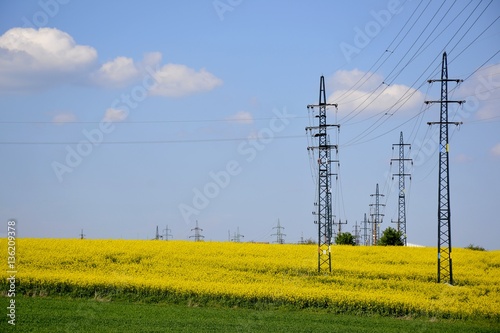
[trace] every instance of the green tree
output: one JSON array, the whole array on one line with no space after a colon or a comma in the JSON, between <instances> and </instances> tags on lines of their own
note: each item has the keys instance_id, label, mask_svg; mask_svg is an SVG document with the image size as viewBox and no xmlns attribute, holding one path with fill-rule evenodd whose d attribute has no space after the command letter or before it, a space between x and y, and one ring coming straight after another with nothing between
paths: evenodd
<instances>
[{"instance_id":1,"label":"green tree","mask_svg":"<svg viewBox=\"0 0 500 333\"><path fill-rule=\"evenodd\" d=\"M348 232L344 232L339 234L335 237L335 243L338 245L356 245L355 240L352 234Z\"/></svg>"},{"instance_id":2,"label":"green tree","mask_svg":"<svg viewBox=\"0 0 500 333\"><path fill-rule=\"evenodd\" d=\"M391 227L388 227L388 228L384 230L382 236L379 240L377 244L377 245L392 246L400 246L404 245L402 239L402 232L398 231Z\"/></svg>"}]
</instances>

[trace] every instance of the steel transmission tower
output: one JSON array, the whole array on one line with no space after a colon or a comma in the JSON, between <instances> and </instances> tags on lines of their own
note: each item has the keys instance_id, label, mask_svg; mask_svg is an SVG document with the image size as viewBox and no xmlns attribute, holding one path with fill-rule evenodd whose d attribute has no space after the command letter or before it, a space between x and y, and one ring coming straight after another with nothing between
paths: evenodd
<instances>
[{"instance_id":1,"label":"steel transmission tower","mask_svg":"<svg viewBox=\"0 0 500 333\"><path fill-rule=\"evenodd\" d=\"M276 243L280 244L284 244L284 236L286 236L286 234L283 234L281 230L281 229L285 229L280 224L279 218L276 227L273 227L273 229L276 229L276 233L271 235L272 236L276 236Z\"/></svg>"},{"instance_id":2,"label":"steel transmission tower","mask_svg":"<svg viewBox=\"0 0 500 333\"><path fill-rule=\"evenodd\" d=\"M188 237L190 238L194 238L194 241L199 241L203 240L204 236L202 234L201 236L201 231L203 231L203 229L199 228L197 219L196 222L196 227L190 230L195 232L195 234L191 236Z\"/></svg>"},{"instance_id":3,"label":"steel transmission tower","mask_svg":"<svg viewBox=\"0 0 500 333\"><path fill-rule=\"evenodd\" d=\"M164 229L165 233L165 240L167 241L170 239L168 238L173 238L173 235L169 233L172 231L172 230L168 228L168 224L166 227L166 229Z\"/></svg>"},{"instance_id":4,"label":"steel transmission tower","mask_svg":"<svg viewBox=\"0 0 500 333\"><path fill-rule=\"evenodd\" d=\"M380 206L385 206L385 204L380 204L379 199L379 198L384 196L385 195L379 193L379 185L377 182L376 187L376 193L370 195L375 198L375 204L370 204L371 207L374 207L373 211L374 212L370 214L372 218L371 222L372 224L372 245L377 245L377 243L380 237L380 229L379 224L383 223L383 218L384 214L380 213Z\"/></svg>"},{"instance_id":5,"label":"steel transmission tower","mask_svg":"<svg viewBox=\"0 0 500 333\"><path fill-rule=\"evenodd\" d=\"M231 240L231 241L236 242L241 242L241 238L244 238L244 235L240 234L239 229L239 227L237 227L237 231L234 233L234 237Z\"/></svg>"},{"instance_id":6,"label":"steel transmission tower","mask_svg":"<svg viewBox=\"0 0 500 333\"><path fill-rule=\"evenodd\" d=\"M442 281L447 282L451 285L453 284L452 263L451 224L450 196L449 179L449 152L448 129L448 124L459 125L463 123L459 122L448 122L448 103L455 103L461 104L466 101L448 101L448 82L454 82L459 83L464 81L459 79L448 79L447 58L446 52L443 52L441 79L437 80L428 80L429 83L436 82L441 82L441 100L437 101L425 101L426 104L435 103L440 103L440 122L429 122L428 125L436 124L440 125L439 165L438 207L438 272L437 281L438 283Z\"/></svg>"},{"instance_id":7,"label":"steel transmission tower","mask_svg":"<svg viewBox=\"0 0 500 333\"><path fill-rule=\"evenodd\" d=\"M306 131L310 131L310 133L313 137L318 139L318 145L306 148L309 150L318 150L318 190L317 188L318 201L314 204L318 207L314 213L316 216L316 222L318 225L318 272L331 272L331 254L332 232L332 214L331 167L331 149L337 150L338 146L329 143L328 132L328 127L335 127L339 128L339 125L333 125L327 124L327 108L332 106L337 107L337 104L330 104L326 102L326 97L324 76L320 76L320 82L319 103L316 105L308 105L307 108L313 110L318 107L319 111L316 117L318 120L318 126L310 127L306 127Z\"/></svg>"},{"instance_id":8,"label":"steel transmission tower","mask_svg":"<svg viewBox=\"0 0 500 333\"><path fill-rule=\"evenodd\" d=\"M162 237L159 232L159 230L158 226L156 226L156 229L155 238L153 239L158 240L162 238Z\"/></svg>"},{"instance_id":9,"label":"steel transmission tower","mask_svg":"<svg viewBox=\"0 0 500 333\"><path fill-rule=\"evenodd\" d=\"M366 213L364 215L362 231L363 229L363 245L368 246L366 245L370 245L370 239L368 235L368 231L369 229L368 225L369 221L368 221Z\"/></svg>"},{"instance_id":10,"label":"steel transmission tower","mask_svg":"<svg viewBox=\"0 0 500 333\"><path fill-rule=\"evenodd\" d=\"M393 151L395 146L398 146L399 154L399 158L395 159L391 159L391 166L393 161L398 161L399 167L399 172L394 174L392 178L394 179L394 176L398 176L399 178L398 214L398 220L393 222L397 223L397 231L402 233L402 242L406 247L407 243L406 218L406 214L405 193L406 193L405 178L409 176L411 181L411 174L405 172L405 162L411 162L411 164L413 159L405 158L405 146L411 148L411 144L405 144L403 138L403 132L400 132L400 140L399 144L393 144Z\"/></svg>"}]
</instances>

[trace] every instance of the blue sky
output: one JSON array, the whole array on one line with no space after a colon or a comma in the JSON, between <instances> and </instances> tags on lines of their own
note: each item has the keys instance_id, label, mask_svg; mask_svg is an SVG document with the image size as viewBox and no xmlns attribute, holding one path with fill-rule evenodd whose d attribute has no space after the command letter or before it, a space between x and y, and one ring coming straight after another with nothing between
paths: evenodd
<instances>
[{"instance_id":1,"label":"blue sky","mask_svg":"<svg viewBox=\"0 0 500 333\"><path fill-rule=\"evenodd\" d=\"M500 94L500 6L496 1L445 2L391 1L200 1L108 1L44 0L38 1L0 1L0 137L1 165L0 220L18 219L20 237L78 237L82 228L87 238L145 239L154 237L156 226L170 229L174 239L189 239L197 219L206 240L225 240L239 228L244 240L271 242L279 218L287 242L297 242L302 237L316 239L317 231L312 214L316 191L314 163L306 148L311 144L304 129L316 122L305 105L318 103L319 77L325 75L328 100L340 106L328 112L329 121L340 123L340 135L332 134L332 140L338 140L340 168L333 190L335 218L349 221L342 229L351 232L370 210L377 182L383 196L384 230L397 216L398 182L390 176L398 171L389 161L397 156L391 145L398 143L401 130L412 149L411 181L407 179L407 241L432 247L437 245L438 128L426 123L439 120L439 105L426 106L423 101L440 99L440 86L426 81L440 78L442 52L447 51L449 77L466 80L459 85L449 83L449 99L468 101L462 107L450 104L450 120L464 122L459 128L450 127L450 176L453 246L465 246L472 243L491 249L499 249L500 221L495 209L500 193L500 113L496 107Z\"/></svg>"}]
</instances>

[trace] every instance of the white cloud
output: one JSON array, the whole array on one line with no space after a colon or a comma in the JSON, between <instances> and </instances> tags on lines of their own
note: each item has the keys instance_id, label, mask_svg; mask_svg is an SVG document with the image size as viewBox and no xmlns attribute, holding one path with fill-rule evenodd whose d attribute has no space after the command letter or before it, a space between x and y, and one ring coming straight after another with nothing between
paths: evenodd
<instances>
[{"instance_id":1,"label":"white cloud","mask_svg":"<svg viewBox=\"0 0 500 333\"><path fill-rule=\"evenodd\" d=\"M52 120L54 124L63 124L69 122L73 122L77 119L75 114L67 112L63 112L54 116Z\"/></svg>"},{"instance_id":2,"label":"white cloud","mask_svg":"<svg viewBox=\"0 0 500 333\"><path fill-rule=\"evenodd\" d=\"M123 121L128 117L128 113L124 110L111 108L108 108L106 111L104 116L103 121L108 122L118 122Z\"/></svg>"},{"instance_id":3,"label":"white cloud","mask_svg":"<svg viewBox=\"0 0 500 333\"><path fill-rule=\"evenodd\" d=\"M147 70L154 72L154 68L158 68L162 57L160 52L145 53L142 62L134 62L133 59L121 56L103 64L97 71L90 74L92 83L101 86L109 88L120 88L132 83L135 81L139 81L144 77L151 74Z\"/></svg>"},{"instance_id":4,"label":"white cloud","mask_svg":"<svg viewBox=\"0 0 500 333\"><path fill-rule=\"evenodd\" d=\"M383 77L377 73L363 72L357 69L349 71L341 70L336 72L329 80L330 86L334 91L327 99L329 103L338 103L339 114L345 114L354 110L362 111L363 114L371 114L386 111L390 113L411 110L420 107L424 100L424 94L417 90L404 85L397 84L387 85L383 83ZM356 84L360 79L363 85Z\"/></svg>"},{"instance_id":5,"label":"white cloud","mask_svg":"<svg viewBox=\"0 0 500 333\"><path fill-rule=\"evenodd\" d=\"M160 68L155 75L155 79L157 83L150 91L150 95L156 95L172 97L179 97L200 92L209 91L222 84L223 81L204 69L197 71L184 65L176 64L167 64Z\"/></svg>"},{"instance_id":6,"label":"white cloud","mask_svg":"<svg viewBox=\"0 0 500 333\"><path fill-rule=\"evenodd\" d=\"M124 57L118 57L113 60L102 65L98 71L92 75L94 82L97 84L110 87L121 87L126 85L136 80L140 77L140 71L134 63L133 59Z\"/></svg>"},{"instance_id":7,"label":"white cloud","mask_svg":"<svg viewBox=\"0 0 500 333\"><path fill-rule=\"evenodd\" d=\"M253 122L253 117L251 113L246 111L240 111L235 114L227 118L227 120L242 124L252 124Z\"/></svg>"},{"instance_id":8,"label":"white cloud","mask_svg":"<svg viewBox=\"0 0 500 333\"><path fill-rule=\"evenodd\" d=\"M67 82L87 71L93 66L97 59L97 53L95 49L89 46L77 45L70 35L57 29L51 28L41 28L37 30L30 28L12 28L0 36L0 90L17 90L46 88L62 82Z\"/></svg>"},{"instance_id":9,"label":"white cloud","mask_svg":"<svg viewBox=\"0 0 500 333\"><path fill-rule=\"evenodd\" d=\"M461 154L456 155L454 159L457 163L467 163L472 161L473 160L472 157L469 156L465 154L461 153Z\"/></svg>"},{"instance_id":10,"label":"white cloud","mask_svg":"<svg viewBox=\"0 0 500 333\"><path fill-rule=\"evenodd\" d=\"M97 59L97 51L90 46L78 45L69 34L54 28L41 28L37 30L30 28L12 28L0 36L0 92L15 91L23 91L37 89L46 89L63 84L84 83L101 87L114 88L120 88L133 83L141 83L149 74L154 73L155 85L148 91L152 95L178 97L211 90L222 84L222 80L204 69L198 71L181 64L167 64L160 68L161 52L146 53L141 62L136 62L131 58L120 56L99 66Z\"/></svg>"},{"instance_id":11,"label":"white cloud","mask_svg":"<svg viewBox=\"0 0 500 333\"><path fill-rule=\"evenodd\" d=\"M500 156L500 143L497 143L496 145L492 147L490 151L493 156Z\"/></svg>"},{"instance_id":12,"label":"white cloud","mask_svg":"<svg viewBox=\"0 0 500 333\"><path fill-rule=\"evenodd\" d=\"M468 79L459 86L457 94L458 98L453 98L467 101L463 108L476 112L475 113L476 118L482 120L498 116L499 115L498 106L496 101L500 98L500 63L481 68Z\"/></svg>"}]
</instances>

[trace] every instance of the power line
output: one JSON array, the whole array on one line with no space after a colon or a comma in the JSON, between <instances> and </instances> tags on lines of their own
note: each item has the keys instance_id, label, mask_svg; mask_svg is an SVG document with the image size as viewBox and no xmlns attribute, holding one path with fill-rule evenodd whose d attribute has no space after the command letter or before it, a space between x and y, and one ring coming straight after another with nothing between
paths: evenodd
<instances>
[{"instance_id":1,"label":"power line","mask_svg":"<svg viewBox=\"0 0 500 333\"><path fill-rule=\"evenodd\" d=\"M94 145L107 145L130 144L169 144L192 143L224 142L239 141L255 141L260 139L258 138L250 138L228 138L206 139L177 140L159 140L137 141L103 141ZM0 142L0 145L75 145L83 143L81 142L64 142L22 141L16 142ZM292 139L303 138L303 135L290 135L288 136L276 136L272 139Z\"/></svg>"}]
</instances>

